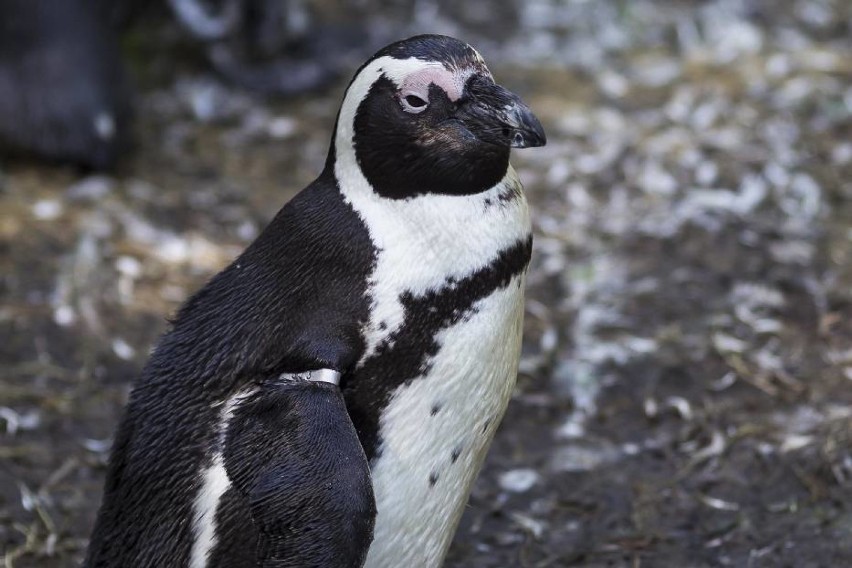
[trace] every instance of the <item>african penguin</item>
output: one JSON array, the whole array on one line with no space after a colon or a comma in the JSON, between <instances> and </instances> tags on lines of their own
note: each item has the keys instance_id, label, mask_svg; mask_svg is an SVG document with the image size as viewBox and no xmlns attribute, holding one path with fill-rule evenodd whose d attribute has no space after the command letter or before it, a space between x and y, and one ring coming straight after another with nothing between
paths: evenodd
<instances>
[{"instance_id":1,"label":"african penguin","mask_svg":"<svg viewBox=\"0 0 852 568\"><path fill-rule=\"evenodd\" d=\"M324 172L279 212L255 243L183 305L135 384L114 443L103 499L85 566L168 566L191 567L307 566L432 567L441 565L478 471L513 389L520 352L525 271L531 254L531 227L521 185L508 160L511 147L543 146L546 137L537 119L516 95L496 84L479 54L467 44L445 36L426 35L400 41L381 50L361 67L345 92Z\"/></svg>"}]
</instances>

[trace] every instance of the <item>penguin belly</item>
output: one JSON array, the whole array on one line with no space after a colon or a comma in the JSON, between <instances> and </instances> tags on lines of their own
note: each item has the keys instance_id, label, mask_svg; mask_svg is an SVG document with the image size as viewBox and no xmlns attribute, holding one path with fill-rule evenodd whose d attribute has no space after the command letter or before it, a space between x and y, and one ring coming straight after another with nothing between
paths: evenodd
<instances>
[{"instance_id":1,"label":"penguin belly","mask_svg":"<svg viewBox=\"0 0 852 568\"><path fill-rule=\"evenodd\" d=\"M344 191L367 226L376 251L375 267L369 279L370 317L364 326L365 354L343 386L347 407L370 464L377 513L374 535L365 566L372 568L441 566L473 484L514 387L520 354L525 274L532 248L528 209L516 173L510 166L504 178L490 190L470 196L427 196L410 200L378 201L367 192Z\"/></svg>"},{"instance_id":2,"label":"penguin belly","mask_svg":"<svg viewBox=\"0 0 852 568\"><path fill-rule=\"evenodd\" d=\"M375 534L365 565L370 568L387 568L403 566L434 567L441 565L493 436L505 410L515 383L521 345L524 274L511 278L508 285L474 304L470 316L437 334L438 352L429 359L422 375L396 389L379 419L380 452L371 464L377 511Z\"/></svg>"}]
</instances>

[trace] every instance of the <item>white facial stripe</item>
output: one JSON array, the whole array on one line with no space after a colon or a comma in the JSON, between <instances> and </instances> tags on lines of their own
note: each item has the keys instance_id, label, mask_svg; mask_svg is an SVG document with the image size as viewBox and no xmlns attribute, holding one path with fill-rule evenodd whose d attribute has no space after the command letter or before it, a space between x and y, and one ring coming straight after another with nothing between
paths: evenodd
<instances>
[{"instance_id":1,"label":"white facial stripe","mask_svg":"<svg viewBox=\"0 0 852 568\"><path fill-rule=\"evenodd\" d=\"M341 106L335 139L338 163L343 159L346 163L345 167L358 169L353 151L354 121L358 107L367 96L374 82L384 75L398 86L402 85L406 77L415 72L431 68L442 68L441 64L436 62L425 62L416 58L400 59L385 56L376 59L361 70L350 85L347 91Z\"/></svg>"}]
</instances>

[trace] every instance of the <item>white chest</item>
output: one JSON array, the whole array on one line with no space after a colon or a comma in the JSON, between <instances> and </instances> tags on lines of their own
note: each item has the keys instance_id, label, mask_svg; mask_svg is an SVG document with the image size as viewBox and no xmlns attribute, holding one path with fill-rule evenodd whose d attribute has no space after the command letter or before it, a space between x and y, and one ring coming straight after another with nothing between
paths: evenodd
<instances>
[{"instance_id":1,"label":"white chest","mask_svg":"<svg viewBox=\"0 0 852 568\"><path fill-rule=\"evenodd\" d=\"M522 331L524 271L520 270L466 304L458 317L428 332L434 348L404 383L394 388L379 420L380 452L371 465L377 509L375 536L367 560L366 567L439 566L447 550L477 474L512 391L516 377ZM448 301L427 309L443 310L466 296L462 291L455 299L450 291L499 268L501 254L519 243L526 243L530 233L528 211L516 174L510 167L505 178L489 191L469 196L426 196L403 201L384 200L365 187L342 188L345 196L366 224L377 252L375 268L369 280L370 318L365 327L366 351L361 364L387 349L394 349L397 339L419 321L411 311L411 303L445 293ZM416 351L421 345L403 347Z\"/></svg>"},{"instance_id":2,"label":"white chest","mask_svg":"<svg viewBox=\"0 0 852 568\"><path fill-rule=\"evenodd\" d=\"M450 543L470 491L513 389L519 357L523 312L523 275L517 275L508 286L475 303L475 312L467 319L441 332L438 338L440 350L429 362L428 369L422 377L396 390L380 421L382 448L380 457L373 463L372 472L377 508L375 535L366 563L367 567L439 566Z\"/></svg>"}]
</instances>

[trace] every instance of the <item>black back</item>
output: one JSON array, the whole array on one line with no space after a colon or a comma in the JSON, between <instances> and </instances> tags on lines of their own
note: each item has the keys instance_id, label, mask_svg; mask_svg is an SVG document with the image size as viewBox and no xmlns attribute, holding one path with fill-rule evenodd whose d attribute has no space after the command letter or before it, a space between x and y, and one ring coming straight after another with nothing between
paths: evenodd
<instances>
[{"instance_id":1,"label":"black back","mask_svg":"<svg viewBox=\"0 0 852 568\"><path fill-rule=\"evenodd\" d=\"M216 445L215 431L222 400L249 387L265 384L279 375L319 368L344 369L351 367L364 351L359 328L367 318L366 279L373 265L373 250L365 226L342 198L332 176L324 174L286 205L258 238L237 260L215 277L183 306L136 382L114 445L103 501L90 546L87 567L182 565L188 561L192 539L192 507L199 485L199 472ZM251 532L252 521L246 517L240 524ZM238 538L256 541L256 535L239 534Z\"/></svg>"}]
</instances>

